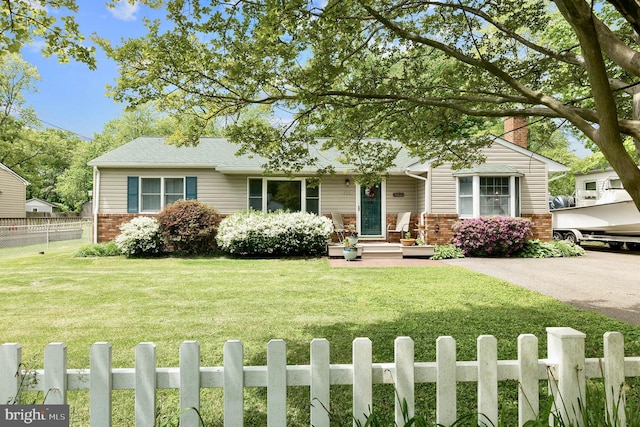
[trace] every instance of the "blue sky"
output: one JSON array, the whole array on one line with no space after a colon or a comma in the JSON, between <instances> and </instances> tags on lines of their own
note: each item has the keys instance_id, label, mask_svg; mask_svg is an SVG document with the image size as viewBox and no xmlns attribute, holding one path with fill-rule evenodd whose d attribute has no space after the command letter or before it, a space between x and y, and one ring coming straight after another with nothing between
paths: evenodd
<instances>
[{"instance_id":1,"label":"blue sky","mask_svg":"<svg viewBox=\"0 0 640 427\"><path fill-rule=\"evenodd\" d=\"M34 46L25 47L22 52L24 59L38 68L41 79L37 84L38 92L25 94L27 105L32 107L45 126L62 128L88 138L101 131L105 123L120 116L125 106L106 96L106 85L114 82L118 75L116 64L105 56L98 46L96 53L98 70L92 71L84 64L73 62L66 64L59 64L56 57L46 58L42 56L36 42ZM126 1L120 3L116 9L108 9L105 4L106 0L78 0L79 10L76 19L83 34L87 37L93 33L117 43L123 38L141 37L147 32L140 18L146 17L164 17L164 12L150 9L140 5L131 6Z\"/></svg>"}]
</instances>

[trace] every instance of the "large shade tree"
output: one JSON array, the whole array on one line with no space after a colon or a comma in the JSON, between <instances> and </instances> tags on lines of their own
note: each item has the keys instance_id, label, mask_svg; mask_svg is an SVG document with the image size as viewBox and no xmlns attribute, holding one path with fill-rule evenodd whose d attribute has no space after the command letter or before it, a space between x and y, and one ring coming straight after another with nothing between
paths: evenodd
<instances>
[{"instance_id":1,"label":"large shade tree","mask_svg":"<svg viewBox=\"0 0 640 427\"><path fill-rule=\"evenodd\" d=\"M314 135L332 136L330 144L342 149L345 159L357 163L363 173L380 173L393 161L395 147L368 144L368 136L399 140L416 155L461 165L477 159L478 148L489 143L479 136L487 119L509 116L539 117L568 123L595 144L618 174L636 203L640 207L640 170L622 142L625 137L640 139L640 122L634 114L633 100L640 73L640 7L635 0L520 0L468 1L384 0L246 0L226 1L166 0L168 23L151 22L147 37L126 41L114 48L103 42L110 56L120 64L120 77L112 92L116 98L132 105L154 100L165 110L189 119L192 141L208 121L231 116L254 105L268 106L276 116L279 110L290 112L293 124L267 126L264 122L244 120L228 128L229 135L250 150L272 157L272 168L294 168L313 160L306 150Z\"/></svg>"},{"instance_id":2,"label":"large shade tree","mask_svg":"<svg viewBox=\"0 0 640 427\"><path fill-rule=\"evenodd\" d=\"M72 59L85 63L91 68L95 68L94 48L84 44L85 36L81 33L74 16L78 11L78 6L75 0L0 0L0 26L3 30L0 34L0 58L6 53L18 53L23 46L37 41L42 47L43 56L57 55L59 62L67 62Z\"/></svg>"}]
</instances>

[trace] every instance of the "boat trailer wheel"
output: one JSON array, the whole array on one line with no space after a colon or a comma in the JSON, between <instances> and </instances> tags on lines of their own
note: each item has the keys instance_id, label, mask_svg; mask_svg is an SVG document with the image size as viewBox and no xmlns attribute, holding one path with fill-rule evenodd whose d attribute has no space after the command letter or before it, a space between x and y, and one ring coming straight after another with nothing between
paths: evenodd
<instances>
[{"instance_id":1,"label":"boat trailer wheel","mask_svg":"<svg viewBox=\"0 0 640 427\"><path fill-rule=\"evenodd\" d=\"M564 240L565 240L574 244L577 244L578 239L577 238L575 234L573 232L569 231L564 234Z\"/></svg>"},{"instance_id":2,"label":"boat trailer wheel","mask_svg":"<svg viewBox=\"0 0 640 427\"><path fill-rule=\"evenodd\" d=\"M640 251L640 243L631 242L627 242L626 245L627 245L627 249L631 251Z\"/></svg>"}]
</instances>

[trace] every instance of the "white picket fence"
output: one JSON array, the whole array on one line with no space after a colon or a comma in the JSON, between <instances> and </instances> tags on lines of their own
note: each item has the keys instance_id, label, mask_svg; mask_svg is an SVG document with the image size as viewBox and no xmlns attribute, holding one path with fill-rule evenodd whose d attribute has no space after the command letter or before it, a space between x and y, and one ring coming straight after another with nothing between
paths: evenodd
<instances>
[{"instance_id":1,"label":"white picket fence","mask_svg":"<svg viewBox=\"0 0 640 427\"><path fill-rule=\"evenodd\" d=\"M0 402L14 403L21 391L42 391L48 404L66 404L68 390L88 390L90 395L90 422L93 427L112 426L112 391L117 390L135 390L135 426L153 426L156 418L156 389L179 389L181 408L200 408L200 390L206 388L222 388L224 397L224 426L242 426L244 415L243 389L250 387L267 387L268 427L287 426L287 387L310 387L310 423L317 427L330 426L331 385L351 385L353 389L353 419L363 421L372 410L373 384L393 384L397 393L396 422L402 426L403 416L399 401L405 400L410 416L415 413L414 394L416 383L435 383L437 423L450 426L458 417L456 386L459 382L477 382L478 411L486 417L486 423L498 424L498 385L499 381L514 380L519 382L519 425L537 417L539 405L539 381L548 381L550 391L561 404L555 411L568 422L575 421L579 401L585 403L585 378L603 378L609 402L624 402L624 377L640 377L640 357L624 357L624 337L615 331L604 334L604 353L602 358L585 358L585 334L570 328L547 328L547 359L538 359L538 338L531 334L518 337L518 360L497 360L497 339L489 334L477 338L477 361L460 361L456 360L456 341L451 337L440 337L436 342L436 362L420 362L415 360L413 339L399 336L395 341L395 361L387 363L372 363L372 342L367 337L353 340L352 364L330 364L329 341L315 338L310 344L310 365L287 365L285 341L273 340L267 344L267 366L243 366L243 343L229 340L224 346L223 367L200 367L200 343L188 340L180 346L180 367L157 368L155 343L140 343L135 350L135 368L112 368L111 344L104 342L95 343L91 348L89 369L67 369L66 346L62 343L48 344L44 351L44 370L35 370L35 381L23 381L21 346L15 343L0 345ZM181 416L180 425L186 427L200 425L196 411L186 411ZM618 425L625 426L624 406L609 404L608 409L618 408Z\"/></svg>"}]
</instances>

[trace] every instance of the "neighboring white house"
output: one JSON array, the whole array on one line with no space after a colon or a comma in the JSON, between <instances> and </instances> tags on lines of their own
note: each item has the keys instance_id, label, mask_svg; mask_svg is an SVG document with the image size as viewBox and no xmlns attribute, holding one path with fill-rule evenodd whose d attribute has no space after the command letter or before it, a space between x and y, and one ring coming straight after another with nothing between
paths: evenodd
<instances>
[{"instance_id":1,"label":"neighboring white house","mask_svg":"<svg viewBox=\"0 0 640 427\"><path fill-rule=\"evenodd\" d=\"M26 201L25 206L26 204L26 212L35 213L51 213L61 211L58 205L46 201L38 198L33 198Z\"/></svg>"},{"instance_id":2,"label":"neighboring white house","mask_svg":"<svg viewBox=\"0 0 640 427\"><path fill-rule=\"evenodd\" d=\"M25 203L26 197L26 187L30 183L21 177L2 163L0 163L0 218L26 218L26 212Z\"/></svg>"}]
</instances>

